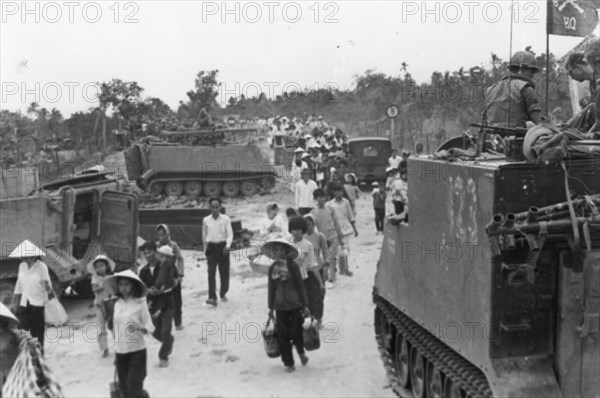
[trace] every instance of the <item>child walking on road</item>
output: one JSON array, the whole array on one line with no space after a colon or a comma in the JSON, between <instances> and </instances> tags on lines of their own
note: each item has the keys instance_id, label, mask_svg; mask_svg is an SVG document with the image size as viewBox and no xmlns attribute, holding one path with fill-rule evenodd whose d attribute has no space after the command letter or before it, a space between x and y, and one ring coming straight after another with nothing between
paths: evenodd
<instances>
[{"instance_id":1,"label":"child walking on road","mask_svg":"<svg viewBox=\"0 0 600 398\"><path fill-rule=\"evenodd\" d=\"M328 288L333 288L336 278L336 272L338 249L339 245L343 242L343 236L336 216L334 211L327 203L327 193L322 189L317 189L313 195L318 206L311 211L311 214L314 218L317 229L324 234L327 242L327 253L324 261L328 264L328 277L327 282Z\"/></svg>"},{"instance_id":2,"label":"child walking on road","mask_svg":"<svg viewBox=\"0 0 600 398\"><path fill-rule=\"evenodd\" d=\"M295 364L293 355L292 346L295 346L303 366L307 364L309 360L304 350L302 325L305 317L309 315L307 297L300 272L300 267L296 262L300 255L298 248L294 245L282 239L275 239L266 242L261 249L261 253L275 260L268 270L268 299L269 317L273 317L275 312L277 338L285 371L289 373L295 371Z\"/></svg>"},{"instance_id":3,"label":"child walking on road","mask_svg":"<svg viewBox=\"0 0 600 398\"><path fill-rule=\"evenodd\" d=\"M127 270L105 278L104 285L116 293L119 298L115 304L114 311L114 320L116 364L119 386L122 397L135 398L142 398L148 396L142 387L147 374L147 352L143 336L153 330L145 297L147 293L147 288L134 272Z\"/></svg>"},{"instance_id":4,"label":"child walking on road","mask_svg":"<svg viewBox=\"0 0 600 398\"><path fill-rule=\"evenodd\" d=\"M334 198L327 203L334 211L340 227L342 235L342 243L340 244L339 255L339 266L341 275L352 276L354 272L350 271L348 255L349 255L349 249L350 237L354 232L354 236L358 236L358 232L355 225L355 217L348 200L343 197L343 187L339 185L333 186Z\"/></svg>"},{"instance_id":5,"label":"child walking on road","mask_svg":"<svg viewBox=\"0 0 600 398\"><path fill-rule=\"evenodd\" d=\"M303 275L303 282L307 295L309 312L319 321L323 315L323 295L324 287L319 270L320 267L316 259L314 246L305 236L308 226L307 220L303 217L296 217L290 221L289 230L292 236L292 241L300 250L301 259L298 262L301 268L301 272Z\"/></svg>"},{"instance_id":6,"label":"child walking on road","mask_svg":"<svg viewBox=\"0 0 600 398\"><path fill-rule=\"evenodd\" d=\"M385 190L379 188L379 184L377 182L373 182L372 185L373 189L372 193L373 201L373 205L375 216L376 235L378 235L384 231L385 205L386 198L387 196Z\"/></svg>"},{"instance_id":7,"label":"child walking on road","mask_svg":"<svg viewBox=\"0 0 600 398\"><path fill-rule=\"evenodd\" d=\"M108 357L109 353L107 338L107 329L108 315L104 303L105 301L110 299L113 292L105 288L104 283L106 277L114 271L115 263L105 255L98 255L87 265L88 271L92 275L91 286L94 293L94 305L96 316L96 322L100 329L98 340L101 352L102 358Z\"/></svg>"},{"instance_id":8,"label":"child walking on road","mask_svg":"<svg viewBox=\"0 0 600 398\"><path fill-rule=\"evenodd\" d=\"M309 273L309 278L305 282L309 303L309 309L312 315L317 319L319 327L322 325L322 320L324 312L324 305L325 287L324 282L327 278L324 262L327 250L327 243L324 235L316 230L314 217L310 214L304 216L306 220L306 230L305 237L313 246L316 265Z\"/></svg>"}]
</instances>

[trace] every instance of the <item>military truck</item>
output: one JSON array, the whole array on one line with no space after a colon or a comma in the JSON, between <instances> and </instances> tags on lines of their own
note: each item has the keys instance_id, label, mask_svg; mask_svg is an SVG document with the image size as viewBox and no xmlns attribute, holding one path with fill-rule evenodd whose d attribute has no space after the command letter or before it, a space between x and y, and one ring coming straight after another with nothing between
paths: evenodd
<instances>
[{"instance_id":1,"label":"military truck","mask_svg":"<svg viewBox=\"0 0 600 398\"><path fill-rule=\"evenodd\" d=\"M275 182L275 172L269 158L257 144L259 133L257 129L223 129L221 130L163 132L160 138L149 137L137 142L125 152L127 174L130 181L135 181L139 187L156 195L178 196L182 195L211 197L216 196L234 197L239 195L252 196L273 186Z\"/></svg>"},{"instance_id":2,"label":"military truck","mask_svg":"<svg viewBox=\"0 0 600 398\"><path fill-rule=\"evenodd\" d=\"M387 219L373 292L376 340L391 384L398 396L463 398L468 397L598 397L600 393L600 332L599 328L600 290L600 156L565 160L564 165L511 161L516 156L459 148L452 157L415 157L408 160L409 221L393 217Z\"/></svg>"},{"instance_id":3,"label":"military truck","mask_svg":"<svg viewBox=\"0 0 600 398\"><path fill-rule=\"evenodd\" d=\"M80 295L91 295L90 276L86 269L87 263L98 254L103 253L114 259L120 269L131 267L135 263L137 250L136 244L138 232L137 221L138 195L121 191L120 183L109 173L93 169L73 175L69 178L53 181L32 191L29 184L26 189L6 190L0 201L0 297L5 305L11 301L18 271L19 260L7 258L8 254L24 239L28 239L44 250L46 255L42 260L48 265L54 290L58 295L70 286ZM29 181L32 177L23 176L24 172L31 173L32 168L24 169L14 168L3 174L3 181ZM6 192L19 194L10 196Z\"/></svg>"},{"instance_id":4,"label":"military truck","mask_svg":"<svg viewBox=\"0 0 600 398\"><path fill-rule=\"evenodd\" d=\"M363 183L369 185L373 182L386 181L386 169L389 165L388 160L391 154L392 144L390 139L382 137L360 137L348 139L348 149L353 153L356 160L355 167L355 173L359 183Z\"/></svg>"}]
</instances>

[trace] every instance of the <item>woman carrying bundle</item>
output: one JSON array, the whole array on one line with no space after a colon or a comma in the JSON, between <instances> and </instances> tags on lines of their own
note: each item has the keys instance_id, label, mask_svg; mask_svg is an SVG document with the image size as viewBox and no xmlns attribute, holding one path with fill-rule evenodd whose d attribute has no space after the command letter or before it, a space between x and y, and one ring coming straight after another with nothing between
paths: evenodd
<instances>
[{"instance_id":1,"label":"woman carrying bundle","mask_svg":"<svg viewBox=\"0 0 600 398\"><path fill-rule=\"evenodd\" d=\"M296 262L300 254L299 250L293 244L282 239L274 239L266 242L262 247L261 253L275 260L268 270L268 299L269 317L273 317L275 312L276 324L276 333L282 359L286 372L292 372L296 369L291 345L295 346L303 366L308 363L308 358L305 354L303 342L302 326L305 317L309 315L307 298L299 266Z\"/></svg>"}]
</instances>

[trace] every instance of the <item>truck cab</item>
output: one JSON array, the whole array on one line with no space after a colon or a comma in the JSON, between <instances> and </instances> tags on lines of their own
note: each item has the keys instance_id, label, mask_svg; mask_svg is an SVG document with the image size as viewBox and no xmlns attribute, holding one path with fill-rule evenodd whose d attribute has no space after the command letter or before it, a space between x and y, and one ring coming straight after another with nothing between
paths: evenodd
<instances>
[{"instance_id":1,"label":"truck cab","mask_svg":"<svg viewBox=\"0 0 600 398\"><path fill-rule=\"evenodd\" d=\"M378 137L359 137L348 140L348 150L353 153L356 160L355 167L355 172L359 183L363 183L370 184L375 181L386 181L386 175L385 171L388 166L388 159L391 153L392 143L388 138Z\"/></svg>"}]
</instances>

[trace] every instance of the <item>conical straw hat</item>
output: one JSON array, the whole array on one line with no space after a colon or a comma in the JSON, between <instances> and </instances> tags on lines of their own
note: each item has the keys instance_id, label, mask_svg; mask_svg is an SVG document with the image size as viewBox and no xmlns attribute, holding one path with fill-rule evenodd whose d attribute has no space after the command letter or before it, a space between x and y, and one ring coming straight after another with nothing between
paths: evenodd
<instances>
[{"instance_id":1,"label":"conical straw hat","mask_svg":"<svg viewBox=\"0 0 600 398\"><path fill-rule=\"evenodd\" d=\"M22 258L39 257L47 255L43 251L34 244L28 240L25 240L20 244L9 254L8 258Z\"/></svg>"}]
</instances>

